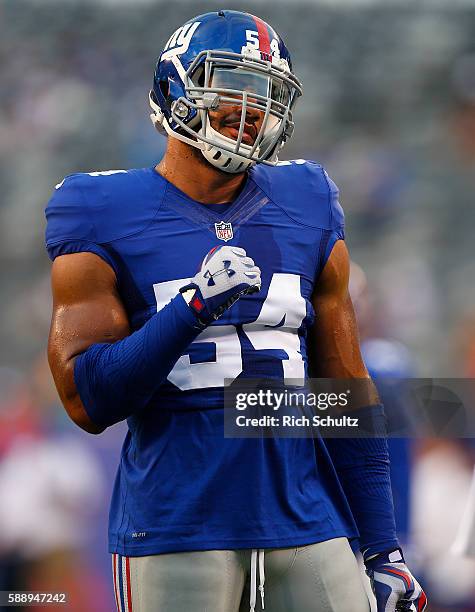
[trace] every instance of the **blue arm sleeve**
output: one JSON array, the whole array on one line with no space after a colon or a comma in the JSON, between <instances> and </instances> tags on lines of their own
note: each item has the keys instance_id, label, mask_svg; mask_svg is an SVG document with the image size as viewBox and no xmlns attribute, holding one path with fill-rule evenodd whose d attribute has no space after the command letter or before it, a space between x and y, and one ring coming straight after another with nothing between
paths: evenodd
<instances>
[{"instance_id":1,"label":"blue arm sleeve","mask_svg":"<svg viewBox=\"0 0 475 612\"><path fill-rule=\"evenodd\" d=\"M378 553L399 547L396 531L390 476L390 467L386 429L386 419L382 404L361 409L350 414L359 418L359 430L369 434L358 438L338 438L326 439L325 443L332 459L360 533L360 548L365 558Z\"/></svg>"},{"instance_id":2,"label":"blue arm sleeve","mask_svg":"<svg viewBox=\"0 0 475 612\"><path fill-rule=\"evenodd\" d=\"M154 393L170 372L181 355L201 331L197 326L196 318L180 294L161 310L151 317L143 327L129 336L112 344L101 343L92 345L83 353L76 357L74 367L75 384L84 407L90 418L97 425L107 427L124 419L146 406Z\"/></svg>"}]
</instances>

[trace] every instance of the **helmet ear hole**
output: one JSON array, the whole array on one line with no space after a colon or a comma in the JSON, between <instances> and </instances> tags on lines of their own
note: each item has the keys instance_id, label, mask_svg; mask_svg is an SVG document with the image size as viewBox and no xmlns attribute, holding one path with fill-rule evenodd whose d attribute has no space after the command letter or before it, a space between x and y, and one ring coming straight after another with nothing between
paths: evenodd
<instances>
[{"instance_id":1,"label":"helmet ear hole","mask_svg":"<svg viewBox=\"0 0 475 612\"><path fill-rule=\"evenodd\" d=\"M204 66L199 66L193 75L193 79L194 81L198 87L204 87L205 83L205 73Z\"/></svg>"},{"instance_id":2,"label":"helmet ear hole","mask_svg":"<svg viewBox=\"0 0 475 612\"><path fill-rule=\"evenodd\" d=\"M168 81L161 80L159 83L160 90L165 99L168 97L169 93L169 85Z\"/></svg>"}]
</instances>

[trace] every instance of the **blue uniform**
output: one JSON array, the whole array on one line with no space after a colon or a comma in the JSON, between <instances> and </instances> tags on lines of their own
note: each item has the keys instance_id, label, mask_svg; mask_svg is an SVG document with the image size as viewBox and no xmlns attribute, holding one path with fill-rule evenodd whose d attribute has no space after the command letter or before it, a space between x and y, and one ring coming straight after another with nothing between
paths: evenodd
<instances>
[{"instance_id":1,"label":"blue uniform","mask_svg":"<svg viewBox=\"0 0 475 612\"><path fill-rule=\"evenodd\" d=\"M154 313L163 308L194 275L205 254L218 243L215 225L223 221L232 225L233 237L226 243L242 247L262 270L261 292L243 297L191 344L148 405L129 419L111 506L109 533L110 552L131 556L210 549L273 548L301 545L342 536L357 537L355 524L325 446L320 439L230 439L223 436L223 386L239 378L303 378L307 371L306 333L314 318L311 296L315 282L337 240L343 238L343 216L336 187L320 165L300 160L271 167L260 164L251 170L240 196L224 210L193 201L151 168L70 175L58 186L48 206L46 240L49 257L85 251L95 253L109 263L116 273L120 295L128 315L132 332L140 328Z\"/></svg>"}]
</instances>

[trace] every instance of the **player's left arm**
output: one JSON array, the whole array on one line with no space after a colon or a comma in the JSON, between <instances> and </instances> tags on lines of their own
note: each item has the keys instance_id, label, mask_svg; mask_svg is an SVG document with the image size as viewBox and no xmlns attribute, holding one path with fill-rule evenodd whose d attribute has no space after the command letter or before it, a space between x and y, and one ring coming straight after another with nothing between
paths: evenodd
<instances>
[{"instance_id":1,"label":"player's left arm","mask_svg":"<svg viewBox=\"0 0 475 612\"><path fill-rule=\"evenodd\" d=\"M393 500L391 488L387 439L381 432L385 430L385 416L375 387L370 378L361 355L357 325L353 307L348 288L350 264L347 248L343 240L337 240L316 284L312 300L316 316L308 343L310 372L314 377L341 379L364 379L368 405L356 409L354 416L359 416L359 423L368 431L377 430L377 436L350 438L327 438L325 442L338 474L360 533L360 545L366 566L378 604L378 612L393 612L397 610L425 610L426 597L420 586L406 567L396 534Z\"/></svg>"},{"instance_id":2,"label":"player's left arm","mask_svg":"<svg viewBox=\"0 0 475 612\"><path fill-rule=\"evenodd\" d=\"M355 378L370 379L361 355L357 326L353 307L348 288L350 264L348 251L343 240L338 240L335 244L315 287L312 299L316 318L311 334L311 341L309 346L312 371L316 377L327 378ZM369 383L372 390L371 401L376 404L379 400L377 392L374 386Z\"/></svg>"}]
</instances>

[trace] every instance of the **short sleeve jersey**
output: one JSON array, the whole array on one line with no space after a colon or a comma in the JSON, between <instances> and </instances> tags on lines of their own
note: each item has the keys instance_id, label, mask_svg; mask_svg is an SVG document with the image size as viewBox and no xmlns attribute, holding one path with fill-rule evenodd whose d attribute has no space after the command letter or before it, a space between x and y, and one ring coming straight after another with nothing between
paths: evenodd
<instances>
[{"instance_id":1,"label":"short sleeve jersey","mask_svg":"<svg viewBox=\"0 0 475 612\"><path fill-rule=\"evenodd\" d=\"M46 245L50 258L81 252L92 252L112 266L133 333L166 304L196 272L205 254L218 243L242 246L262 270L262 291L242 298L217 321L202 332L180 358L145 410L135 412L128 420L128 432L124 443L111 506L109 535L110 551L129 556L175 551L229 548L272 548L306 544L341 536L355 537L358 533L323 440L306 438L235 439L223 437L223 385L243 378L302 379L308 375L307 336L315 316L311 300L316 282L336 241L344 238L344 216L338 200L338 189L324 169L314 162L299 160L271 167L259 164L248 173L246 182L238 197L223 210L192 200L151 168L71 175L58 185L47 207Z\"/></svg>"}]
</instances>

